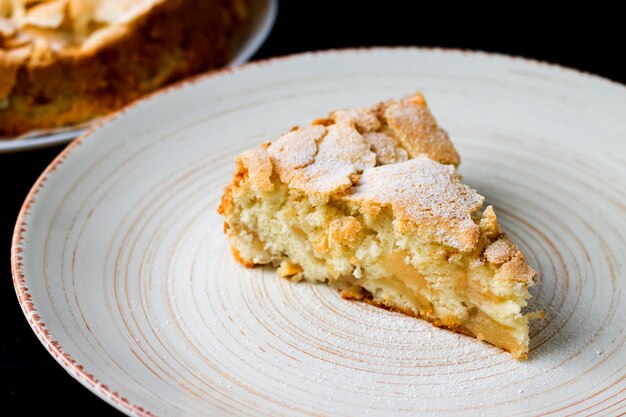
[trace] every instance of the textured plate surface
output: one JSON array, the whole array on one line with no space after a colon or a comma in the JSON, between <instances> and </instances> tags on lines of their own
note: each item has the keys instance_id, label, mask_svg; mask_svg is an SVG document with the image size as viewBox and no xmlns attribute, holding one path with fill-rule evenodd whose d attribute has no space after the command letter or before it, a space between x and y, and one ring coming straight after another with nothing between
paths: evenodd
<instances>
[{"instance_id":1,"label":"textured plate surface","mask_svg":"<svg viewBox=\"0 0 626 417\"><path fill-rule=\"evenodd\" d=\"M171 89L129 108L72 145L52 165L34 187L18 220L12 254L16 290L27 318L44 345L68 371L92 391L128 414L169 416L202 415L437 415L618 415L626 405L625 289L626 231L626 87L596 77L540 63L481 53L411 49L375 49L303 55L253 64ZM548 318L533 325L530 360L522 362L484 343L432 327L428 323L359 303L344 301L330 288L280 280L272 269L244 269L233 261L216 211L223 188L234 171L233 158L245 149L342 106L367 106L387 97L399 97L422 89L441 125L449 131L462 156L461 174L494 205L504 226L540 274L532 307L545 309Z\"/></svg>"},{"instance_id":2,"label":"textured plate surface","mask_svg":"<svg viewBox=\"0 0 626 417\"><path fill-rule=\"evenodd\" d=\"M261 46L269 34L275 21L278 4L278 0L256 0L254 4L255 10L253 14L254 18L244 34L236 39L232 47L232 57L227 65L234 66L247 62ZM77 137L86 131L85 126L55 129L48 132L30 132L19 138L11 139L0 139L0 153L11 153L39 149L66 143Z\"/></svg>"}]
</instances>

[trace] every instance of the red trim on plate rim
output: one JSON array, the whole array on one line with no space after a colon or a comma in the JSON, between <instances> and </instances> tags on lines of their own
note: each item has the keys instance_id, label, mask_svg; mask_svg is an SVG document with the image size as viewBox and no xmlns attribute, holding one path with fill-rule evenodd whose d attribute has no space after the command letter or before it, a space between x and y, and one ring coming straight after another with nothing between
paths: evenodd
<instances>
[{"instance_id":1,"label":"red trim on plate rim","mask_svg":"<svg viewBox=\"0 0 626 417\"><path fill-rule=\"evenodd\" d=\"M156 417L153 413L129 401L119 393L110 389L107 385L101 382L92 374L87 371L68 354L50 333L39 315L26 286L26 281L23 272L22 256L23 250L21 246L26 228L26 218L40 191L45 185L49 175L55 171L65 160L67 156L103 126L138 105L159 95L168 94L173 91L225 73L236 73L248 68L271 65L286 60L297 59L304 56L337 55L345 53L358 53L365 54L384 51L419 52L445 54L449 53L525 62L535 65L572 73L611 84L626 89L624 84L583 71L533 59L466 49L453 49L433 47L372 47L362 48L334 49L296 54L255 61L236 67L223 68L189 78L154 92L137 100L99 120L84 133L69 144L50 164L39 177L28 194L20 210L13 233L11 253L11 266L14 285L18 300L29 324L44 346L57 361L76 379L98 396L119 410L141 417Z\"/></svg>"}]
</instances>

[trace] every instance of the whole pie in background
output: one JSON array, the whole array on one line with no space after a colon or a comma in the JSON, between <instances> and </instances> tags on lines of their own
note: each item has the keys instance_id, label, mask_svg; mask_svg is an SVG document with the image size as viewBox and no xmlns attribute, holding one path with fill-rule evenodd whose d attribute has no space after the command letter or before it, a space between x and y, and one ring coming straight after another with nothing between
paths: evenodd
<instances>
[{"instance_id":1,"label":"whole pie in background","mask_svg":"<svg viewBox=\"0 0 626 417\"><path fill-rule=\"evenodd\" d=\"M13 137L33 130L48 129L79 124L117 109L142 95L175 81L225 64L228 60L231 40L244 28L250 13L250 0L0 0L0 137Z\"/></svg>"}]
</instances>

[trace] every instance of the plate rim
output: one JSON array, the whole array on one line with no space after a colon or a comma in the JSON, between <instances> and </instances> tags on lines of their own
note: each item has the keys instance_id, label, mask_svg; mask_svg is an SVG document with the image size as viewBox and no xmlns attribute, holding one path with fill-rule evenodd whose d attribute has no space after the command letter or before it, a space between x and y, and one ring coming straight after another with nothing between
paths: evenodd
<instances>
[{"instance_id":1,"label":"plate rim","mask_svg":"<svg viewBox=\"0 0 626 417\"><path fill-rule=\"evenodd\" d=\"M47 133L43 131L38 135L36 131L27 132L19 137L0 139L0 154L6 154L24 152L60 145L68 143L77 138L85 133L105 115L77 125L63 127L51 130ZM278 0L265 0L266 4L264 8L260 10L261 14L258 27L248 34L252 36L240 45L240 50L233 55L225 66L228 67L239 66L245 63L258 51L268 38L275 24L278 11ZM215 70L208 70L199 75L204 75ZM142 96L146 97L151 94Z\"/></svg>"},{"instance_id":2,"label":"plate rim","mask_svg":"<svg viewBox=\"0 0 626 417\"><path fill-rule=\"evenodd\" d=\"M19 212L13 232L11 248L11 269L13 285L21 308L30 327L49 354L74 378L94 394L115 408L129 415L144 417L156 417L157 415L128 400L120 393L111 389L77 362L72 357L49 332L45 323L37 313L37 309L28 290L26 277L23 272L24 261L22 244L27 226L26 220L32 207L36 204L37 196L46 184L49 175L58 169L73 151L108 124L135 107L162 95L167 95L182 88L199 83L205 80L229 74L235 74L253 68L309 57L328 56L348 54L372 54L384 52L392 52L426 54L459 55L524 63L572 74L604 83L622 89L626 93L626 84L582 70L532 58L471 49L415 46L375 46L370 47L340 48L306 52L274 57L253 61L234 67L227 67L196 75L153 92L130 103L122 108L99 119L79 136L71 141L53 160L40 175L29 191ZM277 4L275 0L269 2Z\"/></svg>"}]
</instances>

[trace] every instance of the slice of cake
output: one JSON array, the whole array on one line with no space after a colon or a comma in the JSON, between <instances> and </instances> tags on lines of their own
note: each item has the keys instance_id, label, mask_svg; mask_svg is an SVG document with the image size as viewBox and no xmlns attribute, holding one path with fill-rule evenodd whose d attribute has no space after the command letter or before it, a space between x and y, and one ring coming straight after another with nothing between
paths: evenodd
<instances>
[{"instance_id":1,"label":"slice of cake","mask_svg":"<svg viewBox=\"0 0 626 417\"><path fill-rule=\"evenodd\" d=\"M281 276L316 283L326 283L340 290L342 296L425 319L436 325L484 340L509 351L516 358L525 358L528 351L530 314L523 314L536 273L525 261L521 251L502 233L492 206L482 209L484 197L461 182L454 168L461 161L446 132L439 127L421 95L417 94L399 101L389 101L369 109L353 109L337 111L307 127L295 128L275 141L243 153L237 160L234 178L225 191L219 211L225 218L225 228L236 260L246 266L274 264Z\"/></svg>"}]
</instances>

